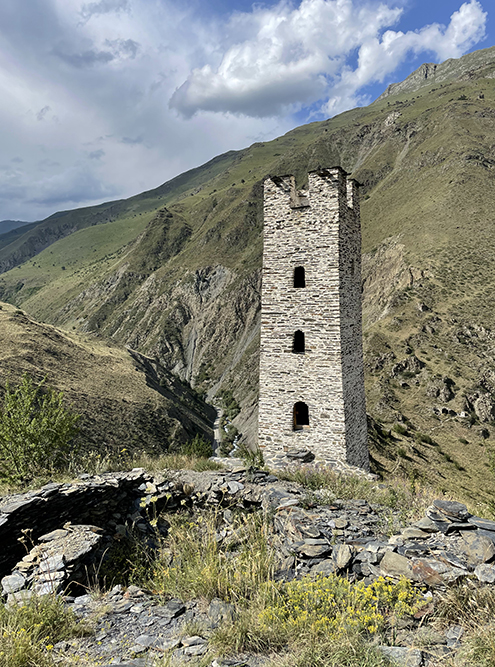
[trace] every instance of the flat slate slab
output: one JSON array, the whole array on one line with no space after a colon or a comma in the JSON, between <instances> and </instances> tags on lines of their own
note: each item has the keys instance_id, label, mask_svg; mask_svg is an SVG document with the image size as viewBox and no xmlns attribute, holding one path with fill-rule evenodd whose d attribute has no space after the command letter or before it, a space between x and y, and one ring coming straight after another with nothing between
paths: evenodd
<instances>
[{"instance_id":1,"label":"flat slate slab","mask_svg":"<svg viewBox=\"0 0 495 667\"><path fill-rule=\"evenodd\" d=\"M384 555L380 563L380 570L382 575L397 578L404 576L409 579L413 579L413 571L411 562L405 557L392 551L387 551Z\"/></svg>"},{"instance_id":2,"label":"flat slate slab","mask_svg":"<svg viewBox=\"0 0 495 667\"><path fill-rule=\"evenodd\" d=\"M447 517L457 521L464 521L471 516L465 505L456 501L445 501L447 500L436 499L433 503L434 507Z\"/></svg>"},{"instance_id":3,"label":"flat slate slab","mask_svg":"<svg viewBox=\"0 0 495 667\"><path fill-rule=\"evenodd\" d=\"M495 521L484 519L476 516L472 516L468 519L468 523L473 525L481 529L495 532Z\"/></svg>"}]
</instances>

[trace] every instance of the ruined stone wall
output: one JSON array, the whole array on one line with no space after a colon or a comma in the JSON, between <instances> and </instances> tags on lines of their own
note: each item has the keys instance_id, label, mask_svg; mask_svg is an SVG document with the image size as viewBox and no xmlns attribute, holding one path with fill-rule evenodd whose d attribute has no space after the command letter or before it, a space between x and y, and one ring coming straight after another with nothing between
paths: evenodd
<instances>
[{"instance_id":1,"label":"ruined stone wall","mask_svg":"<svg viewBox=\"0 0 495 667\"><path fill-rule=\"evenodd\" d=\"M37 490L0 499L0 576L4 575L9 568L25 554L24 542L34 544L41 535L63 527L67 523L85 523L107 528L109 521L113 523L113 529L117 524L116 517L125 522L127 511L135 512L146 488L146 482L152 478L140 468L129 472L108 473L92 477L86 474L73 483L50 483Z\"/></svg>"},{"instance_id":2,"label":"ruined stone wall","mask_svg":"<svg viewBox=\"0 0 495 667\"><path fill-rule=\"evenodd\" d=\"M308 449L321 458L346 462L367 469L368 459L361 332L360 228L357 184L347 180L344 170L337 168L310 173L308 193L296 192L293 176L265 180L264 245L262 298L259 421L259 446L268 456L292 449ZM304 402L309 408L309 425L294 430L293 410L296 402ZM299 330L304 333L305 353L293 352L294 333ZM294 267L305 267L305 287L294 287Z\"/></svg>"}]
</instances>

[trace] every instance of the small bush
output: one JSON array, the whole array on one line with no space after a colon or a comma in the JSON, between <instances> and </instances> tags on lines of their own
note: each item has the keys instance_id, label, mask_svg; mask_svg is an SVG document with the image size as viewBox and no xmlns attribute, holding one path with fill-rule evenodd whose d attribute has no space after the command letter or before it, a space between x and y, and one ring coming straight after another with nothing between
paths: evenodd
<instances>
[{"instance_id":1,"label":"small bush","mask_svg":"<svg viewBox=\"0 0 495 667\"><path fill-rule=\"evenodd\" d=\"M436 444L434 440L428 435L420 433L415 433L415 438L416 442L420 443L424 443L432 445Z\"/></svg>"},{"instance_id":2,"label":"small bush","mask_svg":"<svg viewBox=\"0 0 495 667\"><path fill-rule=\"evenodd\" d=\"M240 406L233 395L233 392L230 390L223 390L218 393L216 397L220 402L220 404L225 416L230 420L232 420L239 414L240 410Z\"/></svg>"},{"instance_id":3,"label":"small bush","mask_svg":"<svg viewBox=\"0 0 495 667\"><path fill-rule=\"evenodd\" d=\"M408 435L408 431L407 427L406 427L401 424L394 424L393 428L392 429L394 432L404 436Z\"/></svg>"},{"instance_id":4,"label":"small bush","mask_svg":"<svg viewBox=\"0 0 495 667\"><path fill-rule=\"evenodd\" d=\"M261 469L263 468L265 464L262 451L259 449L252 451L245 443L241 443L238 447L236 452L241 459L245 462L246 466L250 468Z\"/></svg>"},{"instance_id":5,"label":"small bush","mask_svg":"<svg viewBox=\"0 0 495 667\"><path fill-rule=\"evenodd\" d=\"M469 661L465 664L475 665L479 667L495 667L495 625L493 621L486 626L478 627L465 644L464 648L461 652L461 656Z\"/></svg>"},{"instance_id":6,"label":"small bush","mask_svg":"<svg viewBox=\"0 0 495 667\"><path fill-rule=\"evenodd\" d=\"M232 450L233 450L234 446L232 442L223 439L218 449L218 454L222 457L228 457Z\"/></svg>"},{"instance_id":7,"label":"small bush","mask_svg":"<svg viewBox=\"0 0 495 667\"><path fill-rule=\"evenodd\" d=\"M208 458L213 455L212 444L204 438L197 433L194 438L183 445L182 446L180 452L187 456L192 456L200 458Z\"/></svg>"},{"instance_id":8,"label":"small bush","mask_svg":"<svg viewBox=\"0 0 495 667\"><path fill-rule=\"evenodd\" d=\"M268 663L267 667L391 667L397 664L391 662L375 647L361 640L359 636L350 634L336 641L321 640L304 644L293 652L285 656L282 660L278 659Z\"/></svg>"},{"instance_id":9,"label":"small bush","mask_svg":"<svg viewBox=\"0 0 495 667\"><path fill-rule=\"evenodd\" d=\"M425 604L421 593L414 588L410 581L404 579L395 584L381 577L368 586L362 581L355 583L336 575L331 575L313 580L309 577L279 585L275 600L264 609L260 616L261 628L270 633L274 632L286 642L296 635L332 638L336 639L350 631L374 635L384 627L387 616L401 617L415 612Z\"/></svg>"},{"instance_id":10,"label":"small bush","mask_svg":"<svg viewBox=\"0 0 495 667\"><path fill-rule=\"evenodd\" d=\"M215 647L228 653L250 651L256 652L277 651L287 651L287 661L281 663L293 667L367 667L373 665L389 665L388 661L371 647L365 645L365 640L378 635L389 625L394 626L396 618L411 614L425 605L422 594L406 579L394 583L381 577L368 587L364 582L354 583L336 575L314 579L309 576L287 583L265 585L260 588L259 594L251 607L241 611L234 623L220 627L213 635L211 642Z\"/></svg>"},{"instance_id":11,"label":"small bush","mask_svg":"<svg viewBox=\"0 0 495 667\"><path fill-rule=\"evenodd\" d=\"M72 449L72 442L78 431L77 423L80 417L66 409L63 404L63 393L44 386L44 381L37 385L26 373L20 385L15 389L7 382L3 405L0 411L0 476L8 480L21 481L41 471L64 469L67 464L67 458Z\"/></svg>"},{"instance_id":12,"label":"small bush","mask_svg":"<svg viewBox=\"0 0 495 667\"><path fill-rule=\"evenodd\" d=\"M234 444L240 435L239 431L233 424L223 421L222 428L222 439L220 447L220 451L221 455L226 456L233 450Z\"/></svg>"}]
</instances>

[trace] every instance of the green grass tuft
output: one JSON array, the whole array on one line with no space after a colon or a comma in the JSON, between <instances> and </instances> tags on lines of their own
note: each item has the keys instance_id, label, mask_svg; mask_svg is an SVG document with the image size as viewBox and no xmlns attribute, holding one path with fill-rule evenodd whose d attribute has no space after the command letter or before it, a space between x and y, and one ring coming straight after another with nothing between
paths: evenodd
<instances>
[{"instance_id":1,"label":"green grass tuft","mask_svg":"<svg viewBox=\"0 0 495 667\"><path fill-rule=\"evenodd\" d=\"M61 598L53 594L41 597L33 597L24 604L15 604L8 607L0 604L0 667L53 667L56 663L53 656L53 647L59 641L86 634L90 631L89 625L78 620L71 611L66 609Z\"/></svg>"}]
</instances>

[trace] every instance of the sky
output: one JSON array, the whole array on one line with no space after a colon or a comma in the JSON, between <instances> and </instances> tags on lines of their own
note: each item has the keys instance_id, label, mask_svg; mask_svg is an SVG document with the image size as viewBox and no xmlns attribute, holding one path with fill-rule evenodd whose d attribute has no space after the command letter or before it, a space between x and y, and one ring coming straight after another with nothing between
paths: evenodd
<instances>
[{"instance_id":1,"label":"sky","mask_svg":"<svg viewBox=\"0 0 495 667\"><path fill-rule=\"evenodd\" d=\"M495 44L495 11L488 0L319 0L250 2L242 0L0 0L0 219L38 221L57 211L81 207L130 196L152 188L224 152L275 138L302 124L330 117L351 108L371 103L392 82L401 81L424 62L440 62Z\"/></svg>"}]
</instances>

